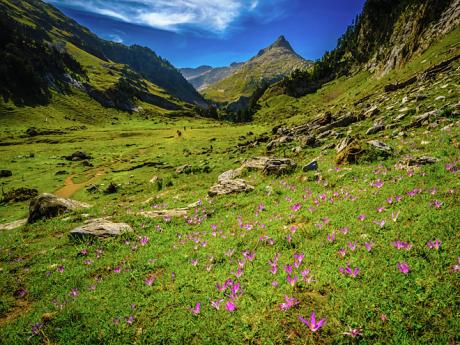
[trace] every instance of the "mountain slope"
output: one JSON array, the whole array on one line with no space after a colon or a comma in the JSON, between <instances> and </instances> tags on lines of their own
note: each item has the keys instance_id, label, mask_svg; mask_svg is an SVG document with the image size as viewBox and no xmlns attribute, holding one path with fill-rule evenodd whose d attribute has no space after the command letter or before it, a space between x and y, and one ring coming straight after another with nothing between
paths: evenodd
<instances>
[{"instance_id":1,"label":"mountain slope","mask_svg":"<svg viewBox=\"0 0 460 345\"><path fill-rule=\"evenodd\" d=\"M387 74L393 69L402 67L413 57L422 53L432 44L451 31L460 24L460 0L368 0L365 4L362 12L339 40L336 48L332 51L325 54L322 59L315 64L311 72L304 71L284 80L266 92L273 95L282 94L298 97L314 91L323 84L342 76L354 74L361 71L368 71L378 78Z\"/></svg>"},{"instance_id":2,"label":"mountain slope","mask_svg":"<svg viewBox=\"0 0 460 345\"><path fill-rule=\"evenodd\" d=\"M119 63L127 65L131 71L130 75L138 80L146 79L150 82L165 90L170 94L186 102L204 104L203 99L170 63L160 58L149 49L137 46L129 47L100 39L88 30L64 15L54 7L37 0L18 1L0 0L0 11L11 29L16 32L16 36L21 36L27 41L36 42L47 45L51 49L66 52L71 47L78 51L84 52L104 63L98 64L104 70L99 74L104 74L116 84L121 77L126 77L126 73L116 73L110 66ZM140 93L134 90L135 98L143 98L145 89L150 87L144 85ZM116 86L126 90L126 82ZM76 54L80 57L86 54Z\"/></svg>"},{"instance_id":3,"label":"mountain slope","mask_svg":"<svg viewBox=\"0 0 460 345\"><path fill-rule=\"evenodd\" d=\"M220 67L214 68L210 66L201 66L197 68L185 68L179 70L185 78L198 90L202 90L213 84L214 84L236 72L244 63L240 63L234 62L230 66L224 67Z\"/></svg>"},{"instance_id":4,"label":"mountain slope","mask_svg":"<svg viewBox=\"0 0 460 345\"><path fill-rule=\"evenodd\" d=\"M202 92L206 97L214 101L221 102L236 102L241 97L248 97L252 95L256 89L264 83L271 83L284 77L297 69L306 69L312 64L295 53L288 41L281 35L273 44L266 48L261 50L257 55L244 64L230 76L204 89Z\"/></svg>"}]
</instances>

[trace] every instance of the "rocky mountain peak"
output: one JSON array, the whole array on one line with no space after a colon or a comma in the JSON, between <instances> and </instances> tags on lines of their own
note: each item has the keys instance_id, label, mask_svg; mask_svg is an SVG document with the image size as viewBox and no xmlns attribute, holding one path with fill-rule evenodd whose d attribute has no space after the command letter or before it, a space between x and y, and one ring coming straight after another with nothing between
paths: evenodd
<instances>
[{"instance_id":1,"label":"rocky mountain peak","mask_svg":"<svg viewBox=\"0 0 460 345\"><path fill-rule=\"evenodd\" d=\"M276 41L266 48L260 50L257 56L260 56L271 50L275 48L282 48L287 50L293 53L295 53L294 50L291 45L282 34L280 37L278 37Z\"/></svg>"}]
</instances>

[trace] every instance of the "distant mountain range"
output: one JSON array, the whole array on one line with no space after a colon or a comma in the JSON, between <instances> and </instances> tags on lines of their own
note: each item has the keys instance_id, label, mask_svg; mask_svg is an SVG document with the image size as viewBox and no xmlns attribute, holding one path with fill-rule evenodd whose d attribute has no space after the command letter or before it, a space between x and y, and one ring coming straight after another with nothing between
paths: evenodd
<instances>
[{"instance_id":1,"label":"distant mountain range","mask_svg":"<svg viewBox=\"0 0 460 345\"><path fill-rule=\"evenodd\" d=\"M267 83L269 84L277 81L288 75L295 70L304 70L311 66L312 62L304 59L294 51L292 47L284 36L280 36L275 42L268 47L259 51L259 53L248 61L242 64L233 65L224 69L224 73L220 74L213 69L209 70L204 66L194 71L187 69L181 72L192 82L197 79L201 81L203 77L209 74L216 75L213 79L207 80L216 80L212 83L208 82L201 84L200 90L205 97L215 102L228 103L238 102L241 97L250 97L262 84ZM197 75L201 70L201 76ZM220 79L216 76L224 76Z\"/></svg>"},{"instance_id":2,"label":"distant mountain range","mask_svg":"<svg viewBox=\"0 0 460 345\"><path fill-rule=\"evenodd\" d=\"M220 67L214 68L206 65L195 68L183 68L179 70L185 78L198 90L200 91L213 84L231 75L237 71L244 63L233 62L230 66L226 67Z\"/></svg>"},{"instance_id":3,"label":"distant mountain range","mask_svg":"<svg viewBox=\"0 0 460 345\"><path fill-rule=\"evenodd\" d=\"M66 16L54 7L39 0L0 0L0 77L1 81L0 92L4 100L12 100L16 105L50 102L52 94L67 92L73 89L79 89L104 106L129 111L137 110L137 103L144 102L166 110L182 110L186 103L206 105L204 99L185 79L176 68L167 61L159 57L151 49L135 45L127 46L101 39L87 29Z\"/></svg>"}]
</instances>

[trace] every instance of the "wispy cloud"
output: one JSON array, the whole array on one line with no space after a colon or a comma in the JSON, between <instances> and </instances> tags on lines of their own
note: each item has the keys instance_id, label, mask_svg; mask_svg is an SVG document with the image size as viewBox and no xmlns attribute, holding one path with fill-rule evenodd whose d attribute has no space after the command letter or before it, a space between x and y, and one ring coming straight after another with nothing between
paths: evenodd
<instances>
[{"instance_id":1,"label":"wispy cloud","mask_svg":"<svg viewBox=\"0 0 460 345\"><path fill-rule=\"evenodd\" d=\"M170 0L44 0L58 5L62 5L114 18L118 20L140 25L148 26L171 31L179 31L185 28L195 27L204 30L223 34L235 21L244 16L264 17L262 12L267 9L277 12L279 8L276 4L290 0ZM267 18L274 17L272 12Z\"/></svg>"}]
</instances>

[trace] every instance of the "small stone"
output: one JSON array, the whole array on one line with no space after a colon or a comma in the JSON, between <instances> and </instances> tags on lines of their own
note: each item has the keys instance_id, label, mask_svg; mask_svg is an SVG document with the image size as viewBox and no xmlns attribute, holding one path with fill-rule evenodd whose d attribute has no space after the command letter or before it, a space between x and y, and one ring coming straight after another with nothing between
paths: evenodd
<instances>
[{"instance_id":1,"label":"small stone","mask_svg":"<svg viewBox=\"0 0 460 345\"><path fill-rule=\"evenodd\" d=\"M316 160L313 160L313 161L304 166L302 170L305 172L316 170L318 169L318 164Z\"/></svg>"},{"instance_id":2,"label":"small stone","mask_svg":"<svg viewBox=\"0 0 460 345\"><path fill-rule=\"evenodd\" d=\"M438 101L445 100L446 97L444 96L439 96L435 98L435 101Z\"/></svg>"}]
</instances>

